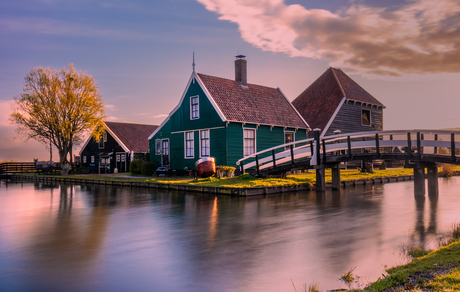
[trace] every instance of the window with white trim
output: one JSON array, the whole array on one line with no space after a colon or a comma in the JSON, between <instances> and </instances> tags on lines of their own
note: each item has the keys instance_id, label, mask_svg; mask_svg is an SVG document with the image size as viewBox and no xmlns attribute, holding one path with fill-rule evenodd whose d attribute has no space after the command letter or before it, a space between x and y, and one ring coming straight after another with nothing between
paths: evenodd
<instances>
[{"instance_id":1,"label":"window with white trim","mask_svg":"<svg viewBox=\"0 0 460 292\"><path fill-rule=\"evenodd\" d=\"M371 114L370 110L362 109L362 117L361 122L362 120L362 125L369 126L371 125Z\"/></svg>"},{"instance_id":2,"label":"window with white trim","mask_svg":"<svg viewBox=\"0 0 460 292\"><path fill-rule=\"evenodd\" d=\"M194 156L194 132L192 131L190 132L185 132L185 157L188 158L193 158Z\"/></svg>"},{"instance_id":3,"label":"window with white trim","mask_svg":"<svg viewBox=\"0 0 460 292\"><path fill-rule=\"evenodd\" d=\"M210 156L210 131L208 130L201 130L200 133L200 149L201 147L200 153L201 157L206 157Z\"/></svg>"},{"instance_id":4,"label":"window with white trim","mask_svg":"<svg viewBox=\"0 0 460 292\"><path fill-rule=\"evenodd\" d=\"M156 139L155 142L155 154L157 155L161 155L161 141L160 139Z\"/></svg>"},{"instance_id":5,"label":"window with white trim","mask_svg":"<svg viewBox=\"0 0 460 292\"><path fill-rule=\"evenodd\" d=\"M244 129L243 138L243 144L244 156L248 156L255 153L256 146L255 135L255 129Z\"/></svg>"},{"instance_id":6,"label":"window with white trim","mask_svg":"<svg viewBox=\"0 0 460 292\"><path fill-rule=\"evenodd\" d=\"M107 142L107 132L103 132L103 142Z\"/></svg>"},{"instance_id":7,"label":"window with white trim","mask_svg":"<svg viewBox=\"0 0 460 292\"><path fill-rule=\"evenodd\" d=\"M125 162L125 154L121 154L121 162Z\"/></svg>"},{"instance_id":8,"label":"window with white trim","mask_svg":"<svg viewBox=\"0 0 460 292\"><path fill-rule=\"evenodd\" d=\"M190 115L191 119L199 119L199 96L192 96L190 99L190 111L191 111Z\"/></svg>"},{"instance_id":9,"label":"window with white trim","mask_svg":"<svg viewBox=\"0 0 460 292\"><path fill-rule=\"evenodd\" d=\"M285 144L288 143L293 142L295 141L294 132L290 132L286 131L285 134ZM289 150L290 148L290 146L285 146L285 150Z\"/></svg>"},{"instance_id":10,"label":"window with white trim","mask_svg":"<svg viewBox=\"0 0 460 292\"><path fill-rule=\"evenodd\" d=\"M87 157L85 156L83 156L83 163L85 163L86 165L87 161Z\"/></svg>"},{"instance_id":11,"label":"window with white trim","mask_svg":"<svg viewBox=\"0 0 460 292\"><path fill-rule=\"evenodd\" d=\"M95 160L94 156L91 156L91 163L94 163L95 161Z\"/></svg>"},{"instance_id":12,"label":"window with white trim","mask_svg":"<svg viewBox=\"0 0 460 292\"><path fill-rule=\"evenodd\" d=\"M116 157L116 161L119 162L121 161L120 154L117 154Z\"/></svg>"}]
</instances>

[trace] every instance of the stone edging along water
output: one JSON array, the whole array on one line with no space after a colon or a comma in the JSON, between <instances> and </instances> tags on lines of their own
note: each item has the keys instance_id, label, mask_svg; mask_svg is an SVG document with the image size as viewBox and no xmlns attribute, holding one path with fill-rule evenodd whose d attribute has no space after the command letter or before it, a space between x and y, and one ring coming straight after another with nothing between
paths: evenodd
<instances>
[{"instance_id":1,"label":"stone edging along water","mask_svg":"<svg viewBox=\"0 0 460 292\"><path fill-rule=\"evenodd\" d=\"M173 190L217 194L233 196L247 196L277 194L289 192L304 191L309 191L314 190L314 186L305 184L288 186L259 187L247 188L216 187L206 186L200 186L181 184L169 184L154 182L121 181L111 180L102 180L78 178L64 177L32 176L16 175L12 175L10 179L17 180L52 182L60 182L76 184L89 185L124 186L125 187L139 187L169 190ZM392 177L364 179L351 181L341 181L342 188L353 187L359 185L369 185L389 183L413 180L413 175L404 175ZM331 183L326 183L326 189L332 189Z\"/></svg>"}]
</instances>

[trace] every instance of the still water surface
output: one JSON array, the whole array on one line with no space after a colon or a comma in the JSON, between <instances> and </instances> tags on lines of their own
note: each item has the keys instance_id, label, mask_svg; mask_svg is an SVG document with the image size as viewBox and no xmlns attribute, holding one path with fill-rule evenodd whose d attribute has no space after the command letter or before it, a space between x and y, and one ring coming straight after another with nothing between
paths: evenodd
<instances>
[{"instance_id":1,"label":"still water surface","mask_svg":"<svg viewBox=\"0 0 460 292\"><path fill-rule=\"evenodd\" d=\"M381 275L385 267L400 264L406 260L400 253L402 243L426 241L435 247L437 236L450 229L452 223L460 221L460 177L449 179L439 179L440 193L438 198L415 199L413 195L413 182L407 182L348 189L337 192L328 191L323 194L308 192L256 198L238 198L131 188L116 188L92 186L50 185L35 183L0 182L0 291L284 291L293 292L292 280L300 292L303 283L319 282L322 290L347 287L337 279L354 266L362 282L373 281Z\"/></svg>"}]
</instances>

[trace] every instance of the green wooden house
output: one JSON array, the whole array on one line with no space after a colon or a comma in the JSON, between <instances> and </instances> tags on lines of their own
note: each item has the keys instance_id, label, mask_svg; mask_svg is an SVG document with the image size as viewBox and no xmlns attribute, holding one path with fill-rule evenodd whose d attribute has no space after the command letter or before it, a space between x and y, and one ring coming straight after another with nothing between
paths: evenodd
<instances>
[{"instance_id":1,"label":"green wooden house","mask_svg":"<svg viewBox=\"0 0 460 292\"><path fill-rule=\"evenodd\" d=\"M197 73L193 70L184 92L178 104L164 121L149 137L150 153L150 160L158 165L169 166L173 169L194 169L196 160L205 157L214 157L217 166L221 165L236 166L236 160L262 150L278 145L307 138L309 127L291 103L284 95L279 88L272 88L247 83L247 62L244 56L238 55L235 61L235 80L226 79Z\"/></svg>"}]
</instances>

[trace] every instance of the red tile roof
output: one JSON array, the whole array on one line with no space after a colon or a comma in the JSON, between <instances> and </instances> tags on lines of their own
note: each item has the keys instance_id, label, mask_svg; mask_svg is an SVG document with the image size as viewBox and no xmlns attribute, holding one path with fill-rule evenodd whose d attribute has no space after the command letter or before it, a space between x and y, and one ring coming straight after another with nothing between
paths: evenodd
<instances>
[{"instance_id":1,"label":"red tile roof","mask_svg":"<svg viewBox=\"0 0 460 292\"><path fill-rule=\"evenodd\" d=\"M348 100L352 100L370 104L384 107L384 105L376 99L342 71L342 70L330 67L315 81L292 102L295 107L312 129L317 128L324 130L327 124L332 117L336 109L344 97Z\"/></svg>"},{"instance_id":2,"label":"red tile roof","mask_svg":"<svg viewBox=\"0 0 460 292\"><path fill-rule=\"evenodd\" d=\"M201 74L197 74L200 79L227 120L231 121L278 126L298 128L308 128L308 126L296 111L290 102L284 96L279 89L272 88L258 85L250 84L243 86L236 81L207 75Z\"/></svg>"},{"instance_id":3,"label":"red tile roof","mask_svg":"<svg viewBox=\"0 0 460 292\"><path fill-rule=\"evenodd\" d=\"M130 123L110 122L106 121L105 124L108 129L131 151L138 152L149 152L149 143L148 138L155 130L159 126L155 125L138 124Z\"/></svg>"}]
</instances>

